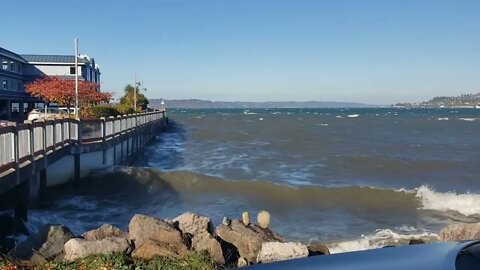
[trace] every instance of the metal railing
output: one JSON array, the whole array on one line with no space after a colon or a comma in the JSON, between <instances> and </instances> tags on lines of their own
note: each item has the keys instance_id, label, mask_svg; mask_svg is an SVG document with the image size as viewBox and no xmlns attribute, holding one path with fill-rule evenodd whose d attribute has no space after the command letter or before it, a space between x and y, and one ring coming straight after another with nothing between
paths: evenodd
<instances>
[{"instance_id":1,"label":"metal railing","mask_svg":"<svg viewBox=\"0 0 480 270\"><path fill-rule=\"evenodd\" d=\"M45 155L62 148L68 145L89 143L106 141L115 137L131 132L137 128L152 122L159 121L165 117L165 111L157 111L153 112L119 116L115 117L103 118L96 120L57 119L53 120L26 121L21 124L15 124L5 127L0 127L0 173L8 169L14 168L25 161L32 160L41 155Z\"/></svg>"}]
</instances>

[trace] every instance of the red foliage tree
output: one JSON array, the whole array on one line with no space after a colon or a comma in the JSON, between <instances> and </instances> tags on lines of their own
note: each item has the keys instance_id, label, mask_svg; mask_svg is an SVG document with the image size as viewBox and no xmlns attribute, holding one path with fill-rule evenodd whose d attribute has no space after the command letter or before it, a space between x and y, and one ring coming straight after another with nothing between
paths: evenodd
<instances>
[{"instance_id":1,"label":"red foliage tree","mask_svg":"<svg viewBox=\"0 0 480 270\"><path fill-rule=\"evenodd\" d=\"M31 83L26 85L26 92L32 96L40 98L48 102L55 102L63 106L69 108L75 105L75 80L61 80L56 77L48 76L43 78L38 79ZM97 104L103 102L108 103L112 97L112 93L102 93L95 91L100 84L86 81L79 81L78 86L79 105L81 106Z\"/></svg>"}]
</instances>

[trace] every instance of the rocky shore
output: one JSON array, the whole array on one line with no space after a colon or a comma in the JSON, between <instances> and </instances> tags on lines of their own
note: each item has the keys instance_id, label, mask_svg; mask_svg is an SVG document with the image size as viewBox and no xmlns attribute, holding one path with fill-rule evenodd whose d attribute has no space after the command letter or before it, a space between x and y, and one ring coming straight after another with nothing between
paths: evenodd
<instances>
[{"instance_id":1,"label":"rocky shore","mask_svg":"<svg viewBox=\"0 0 480 270\"><path fill-rule=\"evenodd\" d=\"M248 212L243 213L241 220L224 218L223 222L215 228L209 217L187 212L173 219L161 219L140 214L135 214L129 222L128 232L107 224L76 237L65 225L45 225L35 234L8 252L7 256L13 260L27 262L32 265L48 262L73 262L93 256L113 254L121 254L135 260L151 260L156 257L173 258L181 258L197 253L205 253L219 268L230 267L240 267L254 264L271 262L320 255L326 255L330 254L328 247L323 244L307 245L296 242L288 242L269 228L270 216L268 212L263 211L258 214L256 224L251 222ZM440 241L456 241L474 239L480 239L480 223L474 224L456 224L448 226L439 233ZM421 240L411 239L410 244L423 244Z\"/></svg>"}]
</instances>

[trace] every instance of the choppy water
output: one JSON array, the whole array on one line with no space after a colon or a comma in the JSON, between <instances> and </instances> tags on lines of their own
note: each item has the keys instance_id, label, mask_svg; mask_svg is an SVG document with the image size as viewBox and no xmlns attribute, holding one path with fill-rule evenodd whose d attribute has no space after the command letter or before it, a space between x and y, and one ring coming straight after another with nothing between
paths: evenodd
<instances>
[{"instance_id":1,"label":"choppy water","mask_svg":"<svg viewBox=\"0 0 480 270\"><path fill-rule=\"evenodd\" d=\"M68 224L77 234L107 222L125 228L133 214L138 212L169 218L186 211L192 211L211 216L217 225L223 216L240 217L243 211L249 211L253 214L264 209L270 211L273 217L271 227L289 240L328 242L334 252L362 249L407 242L412 236L435 242L439 228L454 222L480 222L480 110L317 109L278 109L252 110L226 109L222 110L172 110L169 115L173 123L168 132L160 135L139 157L134 166L116 168L86 180L80 187L60 187L51 190L50 200L34 212L31 218L33 224L52 222Z\"/></svg>"}]
</instances>

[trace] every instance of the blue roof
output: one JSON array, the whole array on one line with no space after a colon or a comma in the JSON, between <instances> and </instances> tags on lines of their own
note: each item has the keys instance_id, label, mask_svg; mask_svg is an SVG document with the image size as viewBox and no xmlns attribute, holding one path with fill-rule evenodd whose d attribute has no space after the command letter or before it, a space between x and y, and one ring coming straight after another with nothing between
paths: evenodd
<instances>
[{"instance_id":1,"label":"blue roof","mask_svg":"<svg viewBox=\"0 0 480 270\"><path fill-rule=\"evenodd\" d=\"M0 48L0 55L2 55L4 56L20 62L22 63L26 63L26 61L19 55L15 53L1 47Z\"/></svg>"},{"instance_id":2,"label":"blue roof","mask_svg":"<svg viewBox=\"0 0 480 270\"><path fill-rule=\"evenodd\" d=\"M28 62L33 63L74 63L75 59L74 55L41 55L25 54L20 55ZM86 58L80 58L79 56L78 61L80 63L90 63L90 61Z\"/></svg>"}]
</instances>

